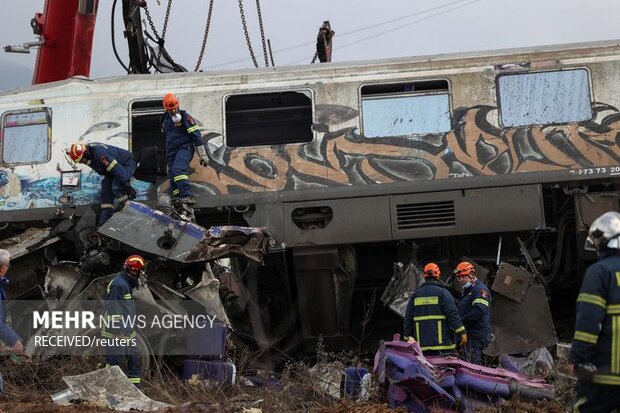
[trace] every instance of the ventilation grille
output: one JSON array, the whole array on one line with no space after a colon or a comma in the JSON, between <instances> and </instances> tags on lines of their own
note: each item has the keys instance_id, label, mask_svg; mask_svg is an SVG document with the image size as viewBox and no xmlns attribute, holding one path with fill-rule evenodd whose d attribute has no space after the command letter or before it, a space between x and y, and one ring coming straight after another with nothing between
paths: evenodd
<instances>
[{"instance_id":1,"label":"ventilation grille","mask_svg":"<svg viewBox=\"0 0 620 413\"><path fill-rule=\"evenodd\" d=\"M455 210L453 201L443 201L441 202L434 202L410 204L400 204L396 206L397 221L399 230L423 229L425 228L455 226Z\"/></svg>"}]
</instances>

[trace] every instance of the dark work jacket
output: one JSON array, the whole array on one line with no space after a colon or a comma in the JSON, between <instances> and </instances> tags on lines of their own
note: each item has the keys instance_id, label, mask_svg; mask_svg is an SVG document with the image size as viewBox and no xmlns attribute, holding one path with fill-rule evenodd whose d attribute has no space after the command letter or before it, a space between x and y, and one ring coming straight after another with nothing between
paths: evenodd
<instances>
[{"instance_id":1,"label":"dark work jacket","mask_svg":"<svg viewBox=\"0 0 620 413\"><path fill-rule=\"evenodd\" d=\"M487 285L478 280L464 290L464 295L458 303L459 314L469 337L474 339L483 340L489 340L491 333L490 315L491 295Z\"/></svg>"},{"instance_id":2,"label":"dark work jacket","mask_svg":"<svg viewBox=\"0 0 620 413\"><path fill-rule=\"evenodd\" d=\"M10 326L6 324L6 295L3 284L6 283L6 282L0 284L0 340L4 342L7 345L12 347L19 339L18 335L15 332Z\"/></svg>"},{"instance_id":3,"label":"dark work jacket","mask_svg":"<svg viewBox=\"0 0 620 413\"><path fill-rule=\"evenodd\" d=\"M576 304L576 316L575 333L569 354L569 363L574 364L583 364L592 363L597 367L598 373L594 375L593 382L597 384L620 386L620 256L616 250L607 250L601 258L587 269Z\"/></svg>"},{"instance_id":4,"label":"dark work jacket","mask_svg":"<svg viewBox=\"0 0 620 413\"><path fill-rule=\"evenodd\" d=\"M133 288L137 288L137 279L128 274L124 269L115 276L109 284L107 289L106 308L106 316L109 320L118 319L133 320L136 313L136 308L132 293ZM117 325L110 324L109 328L103 327L101 336L111 338L118 335L127 336L131 336L135 329L129 324L125 324L119 321Z\"/></svg>"},{"instance_id":5,"label":"dark work jacket","mask_svg":"<svg viewBox=\"0 0 620 413\"><path fill-rule=\"evenodd\" d=\"M123 186L129 186L131 178L131 173L135 168L135 162L132 155L129 151L114 146L95 143L97 144L87 144L87 164L100 175L109 177L113 179L118 179Z\"/></svg>"},{"instance_id":6,"label":"dark work jacket","mask_svg":"<svg viewBox=\"0 0 620 413\"><path fill-rule=\"evenodd\" d=\"M426 278L425 282L414 291L409 301L404 320L404 336L413 337L419 342L422 351L429 350L454 350L456 347L454 339L454 334L462 334L465 330L459 316L453 296L437 280Z\"/></svg>"},{"instance_id":7,"label":"dark work jacket","mask_svg":"<svg viewBox=\"0 0 620 413\"><path fill-rule=\"evenodd\" d=\"M177 123L173 122L172 117L168 112L164 113L161 118L162 132L165 138L167 156L174 155L181 146L192 143L196 146L204 145L203 143L198 125L193 117L183 110L180 110L181 117L181 121Z\"/></svg>"}]
</instances>

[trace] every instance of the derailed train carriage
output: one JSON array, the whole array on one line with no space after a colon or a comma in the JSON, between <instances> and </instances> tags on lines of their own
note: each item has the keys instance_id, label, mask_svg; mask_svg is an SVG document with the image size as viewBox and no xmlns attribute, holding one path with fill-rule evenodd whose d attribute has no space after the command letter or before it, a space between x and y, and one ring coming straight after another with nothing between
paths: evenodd
<instances>
[{"instance_id":1,"label":"derailed train carriage","mask_svg":"<svg viewBox=\"0 0 620 413\"><path fill-rule=\"evenodd\" d=\"M194 158L190 177L196 197L196 218L199 225L234 224L269 228L279 247L260 268L235 259L234 285L226 291L228 314L249 329L260 342L286 350L313 350L320 336L329 344L375 345L373 339L400 330L402 320L377 302L387 285L395 262L436 261L446 273L464 256L495 275L505 263L530 270L549 295L556 328L562 338L570 336L573 303L584 268L591 259L582 248L586 228L601 212L618 209L620 162L620 41L604 42L385 60L218 72L135 75L96 80L78 78L1 93L0 218L7 226L4 231L57 221L98 202L98 176L82 165L75 171L64 156L64 148L74 142L100 142L130 149L135 153L153 146L165 148L160 130L161 98L167 91L177 94L183 107L199 121L211 162L206 169ZM142 201L153 205L168 186L164 162L160 163L155 183L134 180Z\"/></svg>"}]
</instances>

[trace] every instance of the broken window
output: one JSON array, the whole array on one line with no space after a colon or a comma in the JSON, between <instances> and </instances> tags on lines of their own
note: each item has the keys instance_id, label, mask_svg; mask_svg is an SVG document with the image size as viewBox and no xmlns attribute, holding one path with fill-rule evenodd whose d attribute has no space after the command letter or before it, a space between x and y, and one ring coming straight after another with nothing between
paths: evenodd
<instances>
[{"instance_id":1,"label":"broken window","mask_svg":"<svg viewBox=\"0 0 620 413\"><path fill-rule=\"evenodd\" d=\"M362 124L364 137L405 136L415 134L443 133L451 130L449 83L445 80L434 80L394 84L366 85L361 88Z\"/></svg>"},{"instance_id":2,"label":"broken window","mask_svg":"<svg viewBox=\"0 0 620 413\"><path fill-rule=\"evenodd\" d=\"M2 117L2 132L1 136L2 152L2 163L6 165L16 165L23 164L44 163L50 161L51 127L51 112L49 108L39 108L37 109L5 112Z\"/></svg>"},{"instance_id":3,"label":"broken window","mask_svg":"<svg viewBox=\"0 0 620 413\"><path fill-rule=\"evenodd\" d=\"M234 95L228 96L225 101L225 130L226 142L229 147L237 147L287 144L309 142L313 140L312 117L312 99L310 91L287 91L269 93Z\"/></svg>"},{"instance_id":4,"label":"broken window","mask_svg":"<svg viewBox=\"0 0 620 413\"><path fill-rule=\"evenodd\" d=\"M588 72L584 69L503 75L498 76L498 97L502 124L506 127L512 127L585 121L592 118L591 98Z\"/></svg>"}]
</instances>

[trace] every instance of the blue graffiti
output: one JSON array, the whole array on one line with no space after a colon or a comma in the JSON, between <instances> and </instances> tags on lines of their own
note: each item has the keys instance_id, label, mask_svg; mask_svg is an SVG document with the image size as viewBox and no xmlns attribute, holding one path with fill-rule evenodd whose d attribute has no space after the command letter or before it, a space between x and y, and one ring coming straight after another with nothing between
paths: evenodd
<instances>
[{"instance_id":1,"label":"blue graffiti","mask_svg":"<svg viewBox=\"0 0 620 413\"><path fill-rule=\"evenodd\" d=\"M35 180L31 180L25 177L19 177L21 188L21 193L17 196L0 196L0 210L11 210L56 207L67 206L66 201L61 203L61 199L65 199L70 198L70 205L86 205L100 202L100 188L102 177L95 173L82 174L82 180L79 189L61 189L61 184L60 177L51 177ZM145 200L153 184L133 179L131 183L137 193L137 200ZM0 188L10 182L7 173L0 170Z\"/></svg>"}]
</instances>

